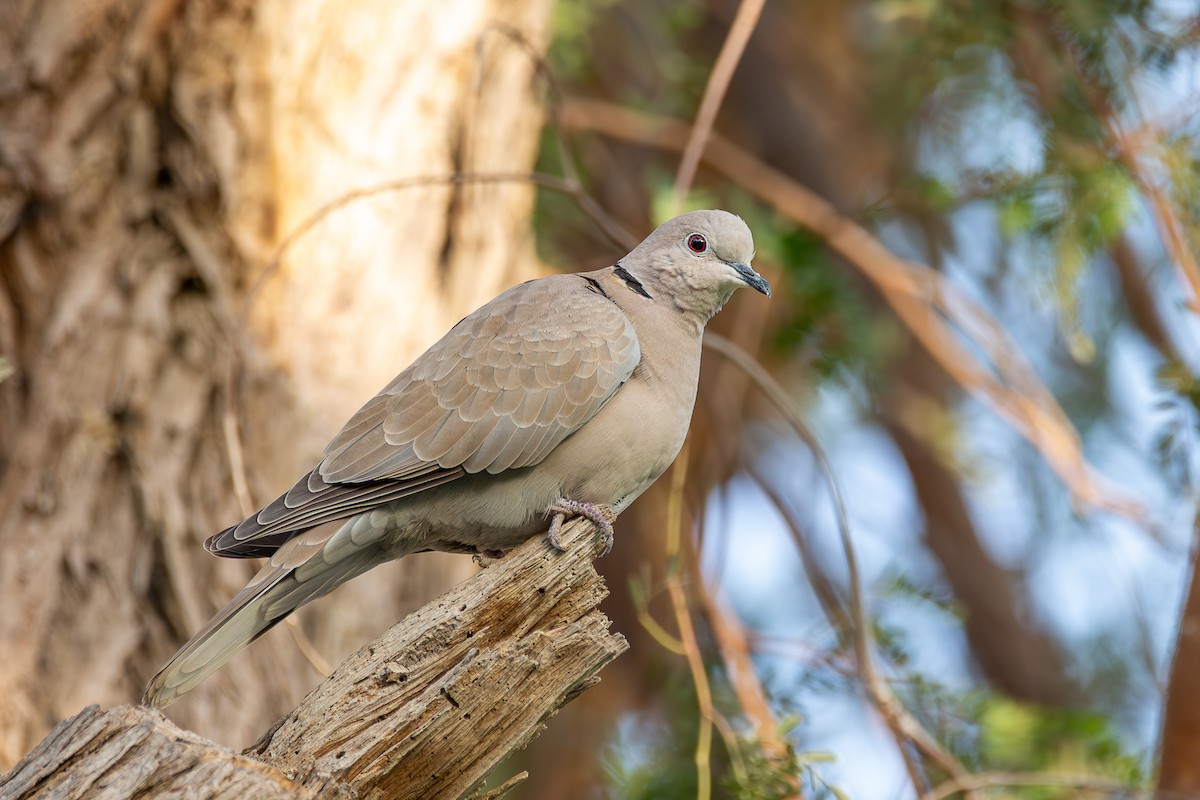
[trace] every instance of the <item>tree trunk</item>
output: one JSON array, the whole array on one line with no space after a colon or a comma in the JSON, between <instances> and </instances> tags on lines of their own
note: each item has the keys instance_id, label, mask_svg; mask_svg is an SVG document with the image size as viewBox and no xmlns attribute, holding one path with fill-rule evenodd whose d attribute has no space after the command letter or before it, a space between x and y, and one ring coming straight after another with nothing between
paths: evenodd
<instances>
[{"instance_id":1,"label":"tree trunk","mask_svg":"<svg viewBox=\"0 0 1200 800\"><path fill-rule=\"evenodd\" d=\"M1164 708L1159 741L1160 757L1157 785L1158 798L1172 798L1200 794L1200 706L1195 701L1200 695L1200 572L1193 552L1187 595L1180 618L1164 701ZM1200 529L1200 515L1194 524Z\"/></svg>"},{"instance_id":2,"label":"tree trunk","mask_svg":"<svg viewBox=\"0 0 1200 800\"><path fill-rule=\"evenodd\" d=\"M124 706L103 713L93 706L61 724L7 776L0 777L2 800L172 797L259 797L456 798L476 787L503 758L541 731L543 721L596 681L599 670L628 647L622 635L608 633L608 620L595 608L608 591L591 564L602 545L592 524L576 519L564 528L566 552L558 552L543 538L532 540L417 612L356 653L243 756L179 729L154 710Z\"/></svg>"},{"instance_id":3,"label":"tree trunk","mask_svg":"<svg viewBox=\"0 0 1200 800\"><path fill-rule=\"evenodd\" d=\"M0 697L0 770L8 767L57 720L90 703L111 705L139 698L145 679L250 576L250 565L207 557L199 542L289 486L353 410L474 305L536 271L527 231L533 189L520 184L436 185L367 198L331 214L298 241L257 292L250 291L278 245L314 210L351 189L387 180L464 171L527 171L534 158L541 119L530 55L489 26L503 22L542 47L550 0L406 0L180 3L176 0L13 0L0 11L0 376L0 455ZM175 708L184 726L228 744L247 743L318 680L280 627ZM467 559L424 555L364 576L305 616L318 647L334 662L471 567ZM244 473L248 492L234 489Z\"/></svg>"}]
</instances>

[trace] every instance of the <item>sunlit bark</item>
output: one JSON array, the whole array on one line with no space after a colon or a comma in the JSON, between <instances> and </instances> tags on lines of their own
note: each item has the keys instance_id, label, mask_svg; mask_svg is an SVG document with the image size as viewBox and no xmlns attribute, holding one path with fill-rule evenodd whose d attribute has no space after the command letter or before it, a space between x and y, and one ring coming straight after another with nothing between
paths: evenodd
<instances>
[{"instance_id":1,"label":"sunlit bark","mask_svg":"<svg viewBox=\"0 0 1200 800\"><path fill-rule=\"evenodd\" d=\"M503 22L542 47L549 0L305 2L183 4L169 0L98 0L85 3L9 3L0 30L0 352L14 373L0 384L0 553L0 770L12 765L53 723L90 703L111 705L139 698L144 679L250 574L248 564L214 560L198 547L202 537L241 518L229 444L243 448L250 499L260 504L291 483L350 412L472 306L535 271L527 230L533 190L525 185L430 187L364 200L330 216L297 244L254 299L247 328L238 326L250 289L279 242L306 216L348 189L392 179L465 170L528 170L533 161L541 119L530 55L490 27ZM171 712L182 725L236 747L245 743L318 680L282 629L274 632ZM334 662L471 566L465 559L420 558L366 577L306 614L317 645ZM234 343L242 356L233 417L224 417Z\"/></svg>"}]
</instances>

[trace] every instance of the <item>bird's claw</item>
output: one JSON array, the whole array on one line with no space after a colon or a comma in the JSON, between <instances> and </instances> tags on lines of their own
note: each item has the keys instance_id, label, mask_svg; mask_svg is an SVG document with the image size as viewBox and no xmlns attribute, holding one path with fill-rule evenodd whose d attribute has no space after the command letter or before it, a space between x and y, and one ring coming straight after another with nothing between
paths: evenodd
<instances>
[{"instance_id":1,"label":"bird's claw","mask_svg":"<svg viewBox=\"0 0 1200 800\"><path fill-rule=\"evenodd\" d=\"M614 535L613 522L616 516L611 507L587 502L561 498L547 509L547 513L552 515L546 537L550 545L558 551L565 551L566 547L562 544L560 536L563 523L570 516L581 516L592 522L598 530L602 547L600 557L608 555L614 544Z\"/></svg>"},{"instance_id":2,"label":"bird's claw","mask_svg":"<svg viewBox=\"0 0 1200 800\"><path fill-rule=\"evenodd\" d=\"M472 555L472 559L475 564L481 567L485 568L492 563L505 557L506 553L500 549L482 549Z\"/></svg>"},{"instance_id":3,"label":"bird's claw","mask_svg":"<svg viewBox=\"0 0 1200 800\"><path fill-rule=\"evenodd\" d=\"M546 533L546 537L550 545L556 550L563 552L567 549L561 541L560 536L561 527L565 518L565 514L561 512L554 512L551 521L550 525Z\"/></svg>"},{"instance_id":4,"label":"bird's claw","mask_svg":"<svg viewBox=\"0 0 1200 800\"><path fill-rule=\"evenodd\" d=\"M610 523L606 528L602 528L600 532L601 550L599 554L601 558L606 557L611 551L614 545L615 538L613 529Z\"/></svg>"}]
</instances>

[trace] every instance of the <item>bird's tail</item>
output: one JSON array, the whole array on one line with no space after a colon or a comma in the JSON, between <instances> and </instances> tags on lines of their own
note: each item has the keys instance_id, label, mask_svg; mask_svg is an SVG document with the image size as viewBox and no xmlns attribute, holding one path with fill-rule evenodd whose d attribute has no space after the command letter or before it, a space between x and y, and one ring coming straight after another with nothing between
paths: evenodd
<instances>
[{"instance_id":1,"label":"bird's tail","mask_svg":"<svg viewBox=\"0 0 1200 800\"><path fill-rule=\"evenodd\" d=\"M367 571L384 560L375 546L357 547L350 542L351 521L331 536L316 529L301 534L284 545L243 589L189 640L148 683L142 703L159 708L168 706L221 667L232 657L300 606L326 594L341 584Z\"/></svg>"}]
</instances>

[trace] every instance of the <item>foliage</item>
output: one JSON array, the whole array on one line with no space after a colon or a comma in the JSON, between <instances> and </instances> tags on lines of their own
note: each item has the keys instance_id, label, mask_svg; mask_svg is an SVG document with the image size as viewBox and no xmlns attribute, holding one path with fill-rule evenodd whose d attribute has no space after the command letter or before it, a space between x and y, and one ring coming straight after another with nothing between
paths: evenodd
<instances>
[{"instance_id":1,"label":"foliage","mask_svg":"<svg viewBox=\"0 0 1200 800\"><path fill-rule=\"evenodd\" d=\"M1200 463L1200 396L1194 313L1179 268L1179 247L1200 252L1200 116L1195 107L1200 31L1185 4L1144 0L1050 0L1030 4L981 0L850 0L829 5L779 4L747 53L718 123L719 134L810 188L832 174L830 200L899 255L939 271L999 321L1069 415L1087 451L1159 510L1177 548L1185 549ZM866 550L870 643L888 685L949 756L972 771L1067 772L1143 786L1150 778L1171 624L1148 624L1140 603L1170 615L1185 563L1117 525L1081 518L1027 447L1015 443L940 374L931 380L904 325L829 246L829 232L811 232L760 200L755 188L702 171L687 205L731 207L751 223L761 264L775 273L778 300L761 351L796 382L830 440L888 439L865 468L846 455L846 496ZM570 19L552 50L572 92L684 119L692 118L734 5L692 1L665 15L662 3L580 0L562 5ZM1052 641L1066 653L1060 679L1075 694L1044 706L999 692L963 626L995 610L973 607L944 575L962 555L933 551L923 526L947 521L935 498L918 498L911 486L928 468L898 455L897 420L947 472L967 507L957 533L1008 581L1022 607L1008 610L1016 627ZM637 748L625 744L610 776L619 796L694 796L695 698L679 690L682 671ZM802 774L810 796L828 792L820 778L862 771L835 751L825 763L806 718L789 731L784 761L766 758L753 740L726 743L713 767L728 797L784 797L786 776ZM643 225L669 213L677 155L583 135L573 140L583 181L601 198L645 197ZM777 715L796 705L798 696L864 696L841 635L816 635L827 649L809 663L764 679ZM785 468L779 484L835 593L849 593L822 496ZM764 624L799 615L812 631L821 612L797 567L766 607L742 615ZM584 232L590 223L546 195L538 201L544 249L565 252L580 236L561 233L564 220ZM706 653L720 709L740 731L745 721L714 651ZM621 72L602 56L630 52L628 41L603 47L617 25L646 60ZM890 506L871 492L880 473L907 498ZM1064 789L1012 788L1003 797L1071 797ZM783 147L766 130L805 117ZM930 783L948 776L927 753L917 753ZM729 524L733 543L762 522ZM761 676L781 660L755 653ZM1168 236L1168 210L1179 223L1180 243ZM546 148L543 167L553 172L558 156ZM1073 591L1097 607L1080 612ZM766 563L748 581L765 583Z\"/></svg>"},{"instance_id":2,"label":"foliage","mask_svg":"<svg viewBox=\"0 0 1200 800\"><path fill-rule=\"evenodd\" d=\"M1024 7L988 2L947 0L927 3L884 2L882 17L893 21L892 36L881 37L874 55L882 60L874 92L882 114L894 124L916 119L905 142L911 155L898 163L917 172L906 185L927 187L914 212L928 214L974 202L988 202L997 210L999 228L1012 243L1024 239L1051 279L1053 299L1071 355L1083 363L1097 355L1081 320L1083 297L1077 282L1131 226L1144 221L1137 182L1121 158L1114 131L1122 127L1153 126L1156 121L1143 119L1140 86L1169 79L1169 70L1196 45L1183 34L1172 35L1167 4L1144 2L1066 2ZM1153 161L1187 219L1196 220L1197 144L1195 129L1165 130L1155 146L1146 148L1137 157ZM1157 129L1137 133L1158 135Z\"/></svg>"},{"instance_id":3,"label":"foliage","mask_svg":"<svg viewBox=\"0 0 1200 800\"><path fill-rule=\"evenodd\" d=\"M604 760L611 797L626 800L684 799L695 797L697 781L692 759L698 724L694 689L684 674L677 674L663 684L668 690L662 698L662 712L627 718L618 726L618 734Z\"/></svg>"},{"instance_id":4,"label":"foliage","mask_svg":"<svg viewBox=\"0 0 1200 800\"><path fill-rule=\"evenodd\" d=\"M696 797L696 772L692 764L698 727L694 687L683 673L673 675L664 685L669 687L661 708L654 713L632 716L623 720L604 760L610 797L628 800ZM791 776L800 775L807 789L806 796L817 798L843 798L841 790L825 781L821 768L835 759L831 754L819 752L799 752L789 746L784 760L766 758L760 743L752 737L738 736L714 752L717 770L724 776L720 786L729 800L783 800L795 794ZM785 734L799 724L799 718L781 723ZM715 681L721 682L720 670L714 668L710 674ZM727 691L724 704L731 709L734 704Z\"/></svg>"},{"instance_id":5,"label":"foliage","mask_svg":"<svg viewBox=\"0 0 1200 800\"><path fill-rule=\"evenodd\" d=\"M1082 773L1088 772L1116 778L1135 787L1146 779L1139 756L1127 752L1104 715L1086 711L1041 709L997 697L981 699L971 715L979 722L976 757L980 766L987 769Z\"/></svg>"}]
</instances>

